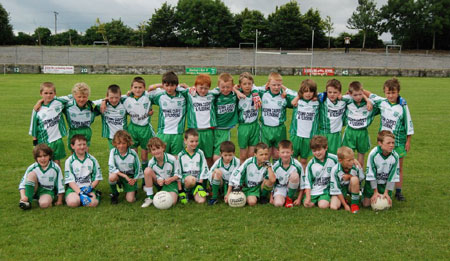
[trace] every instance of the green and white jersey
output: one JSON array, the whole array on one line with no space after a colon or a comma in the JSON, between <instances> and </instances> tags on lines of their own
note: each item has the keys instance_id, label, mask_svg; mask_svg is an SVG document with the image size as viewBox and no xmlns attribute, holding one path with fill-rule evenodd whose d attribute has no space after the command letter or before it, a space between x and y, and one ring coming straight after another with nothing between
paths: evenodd
<instances>
[{"instance_id":1,"label":"green and white jersey","mask_svg":"<svg viewBox=\"0 0 450 261\"><path fill-rule=\"evenodd\" d=\"M272 168L276 177L276 182L275 187L285 187L288 185L289 179L291 174L296 172L301 178L304 175L302 166L301 165L297 160L291 157L289 165L286 169L283 165L281 158L276 161L273 165ZM302 181L300 178L300 187L302 187Z\"/></svg>"},{"instance_id":2,"label":"green and white jersey","mask_svg":"<svg viewBox=\"0 0 450 261\"><path fill-rule=\"evenodd\" d=\"M350 101L344 98L341 100L337 100L333 102L327 97L325 101L320 103L319 114L319 127L320 133L325 134L341 132L342 130L345 113L348 101L349 103Z\"/></svg>"},{"instance_id":3,"label":"green and white jersey","mask_svg":"<svg viewBox=\"0 0 450 261\"><path fill-rule=\"evenodd\" d=\"M176 176L180 178L181 179L182 178L180 168L179 161L172 155L165 153L164 154L164 163L161 165L159 165L155 157L154 157L149 161L148 166L150 168L155 172L157 179L168 179L174 176Z\"/></svg>"},{"instance_id":4,"label":"green and white jersey","mask_svg":"<svg viewBox=\"0 0 450 261\"><path fill-rule=\"evenodd\" d=\"M263 125L275 127L282 125L286 120L286 107L292 107L291 104L292 99L295 97L288 94L286 98L282 98L281 93L277 94L273 94L270 90L266 90L265 87L254 87L253 90L257 90L259 95L261 98L262 106L261 108L262 110L260 119Z\"/></svg>"},{"instance_id":5,"label":"green and white jersey","mask_svg":"<svg viewBox=\"0 0 450 261\"><path fill-rule=\"evenodd\" d=\"M229 182L230 186L238 186L253 187L260 186L264 179L268 179L268 172L266 166L258 166L256 157L251 157L244 162L239 168L234 171L230 177Z\"/></svg>"},{"instance_id":6,"label":"green and white jersey","mask_svg":"<svg viewBox=\"0 0 450 261\"><path fill-rule=\"evenodd\" d=\"M161 91L154 93L152 92L150 97L152 102L160 107L159 111L158 126L158 134L183 134L185 127L185 120L187 105L186 99L187 91L186 90L182 91L176 91L174 96L169 95L166 91Z\"/></svg>"},{"instance_id":7,"label":"green and white jersey","mask_svg":"<svg viewBox=\"0 0 450 261\"><path fill-rule=\"evenodd\" d=\"M228 183L231 175L240 165L240 161L237 157L233 157L233 158L229 164L225 165L221 156L213 165L210 170L208 174L209 181L210 180L212 180L212 175L214 171L214 170L219 169L222 173L222 178L225 183Z\"/></svg>"},{"instance_id":8,"label":"green and white jersey","mask_svg":"<svg viewBox=\"0 0 450 261\"><path fill-rule=\"evenodd\" d=\"M336 155L327 153L323 162L314 157L309 161L306 168L305 179L305 184L304 189L311 189L311 195L313 196L328 193L330 183L331 171L334 166L338 163L338 159Z\"/></svg>"},{"instance_id":9,"label":"green and white jersey","mask_svg":"<svg viewBox=\"0 0 450 261\"><path fill-rule=\"evenodd\" d=\"M252 123L258 120L258 109L255 109L253 102L253 97L252 93L255 93L256 95L260 95L255 91L253 91L243 99L238 100L238 122L241 123Z\"/></svg>"},{"instance_id":10,"label":"green and white jersey","mask_svg":"<svg viewBox=\"0 0 450 261\"><path fill-rule=\"evenodd\" d=\"M364 173L362 169L357 167L354 164L348 173L344 172L344 171L341 164L337 163L332 169L331 171L330 188L330 195L338 195L342 194L342 189L350 184L350 180L346 180L346 181L342 179L344 174L349 174L351 175L359 178L360 182L361 182L365 179Z\"/></svg>"},{"instance_id":11,"label":"green and white jersey","mask_svg":"<svg viewBox=\"0 0 450 261\"><path fill-rule=\"evenodd\" d=\"M38 112L33 110L32 114L30 127L29 134L34 137L36 137L39 143L50 143L62 138L62 137L66 135L66 129L62 113L64 109L66 102L55 98L48 105L42 104L42 105Z\"/></svg>"},{"instance_id":12,"label":"green and white jersey","mask_svg":"<svg viewBox=\"0 0 450 261\"><path fill-rule=\"evenodd\" d=\"M370 97L374 102L375 106L379 109L381 116L380 122L380 126L379 130L388 130L392 132L395 136L395 146L400 146L405 144L407 136L414 134L414 130L412 121L408 106L406 105L392 104L385 98L380 97L374 94L371 94Z\"/></svg>"},{"instance_id":13,"label":"green and white jersey","mask_svg":"<svg viewBox=\"0 0 450 261\"><path fill-rule=\"evenodd\" d=\"M127 116L126 109L123 103L125 99L123 96L115 107L108 102L106 104L106 108L105 113L101 114L102 120L102 137L112 139L117 131L122 130L127 130ZM100 106L102 102L102 99L94 101L93 102L96 106Z\"/></svg>"},{"instance_id":14,"label":"green and white jersey","mask_svg":"<svg viewBox=\"0 0 450 261\"><path fill-rule=\"evenodd\" d=\"M290 130L290 136L296 136L304 138L312 138L318 132L319 114L319 108L320 106L318 101L299 99L297 107L294 107L292 115L292 118Z\"/></svg>"},{"instance_id":15,"label":"green and white jersey","mask_svg":"<svg viewBox=\"0 0 450 261\"><path fill-rule=\"evenodd\" d=\"M201 129L205 129L217 126L216 115L216 111L214 99L214 96L211 92L204 96L200 96L197 92L196 96L188 95L188 109L187 122L188 128Z\"/></svg>"},{"instance_id":16,"label":"green and white jersey","mask_svg":"<svg viewBox=\"0 0 450 261\"><path fill-rule=\"evenodd\" d=\"M68 184L74 181L78 187L91 186L93 181L99 180L103 180L101 170L97 160L93 156L86 152L85 159L81 160L77 157L75 153L65 160L65 184Z\"/></svg>"},{"instance_id":17,"label":"green and white jersey","mask_svg":"<svg viewBox=\"0 0 450 261\"><path fill-rule=\"evenodd\" d=\"M136 179L143 178L143 174L138 154L133 150L129 148L128 149L125 155L121 155L117 149L113 148L110 152L108 164L109 168L109 173L116 173L120 172L127 175L130 178Z\"/></svg>"},{"instance_id":18,"label":"green and white jersey","mask_svg":"<svg viewBox=\"0 0 450 261\"><path fill-rule=\"evenodd\" d=\"M75 99L72 99L65 105L64 112L70 130L71 129L90 128L91 124L94 122L95 116L100 115L99 111L94 108L92 101L88 101L84 107L80 108L76 103Z\"/></svg>"},{"instance_id":19,"label":"green and white jersey","mask_svg":"<svg viewBox=\"0 0 450 261\"><path fill-rule=\"evenodd\" d=\"M44 169L36 162L29 166L26 171L19 185L19 189L25 189L26 182L27 176L30 172L35 172L37 177L39 187L43 188L47 190L54 191L60 194L65 192L63 181L63 175L61 170L59 166L54 162L50 161L46 169Z\"/></svg>"},{"instance_id":20,"label":"green and white jersey","mask_svg":"<svg viewBox=\"0 0 450 261\"><path fill-rule=\"evenodd\" d=\"M230 94L226 95L221 94L219 89L217 86L214 90L208 91L215 96L215 105L216 111L217 129L229 129L236 125L238 121L237 109L236 107L238 99L235 93L231 92Z\"/></svg>"},{"instance_id":21,"label":"green and white jersey","mask_svg":"<svg viewBox=\"0 0 450 261\"><path fill-rule=\"evenodd\" d=\"M400 176L399 158L398 154L394 151L388 156L384 156L380 147L378 146L373 148L369 154L367 161L366 176L366 181L372 181L376 180L378 184L385 184L388 182L399 182Z\"/></svg>"},{"instance_id":22,"label":"green and white jersey","mask_svg":"<svg viewBox=\"0 0 450 261\"><path fill-rule=\"evenodd\" d=\"M126 98L123 103L125 107L127 112L130 117L130 123L140 126L146 126L150 125L150 117L148 114L151 109L152 104L149 96L146 91L142 96L136 98L132 96L121 96Z\"/></svg>"},{"instance_id":23,"label":"green and white jersey","mask_svg":"<svg viewBox=\"0 0 450 261\"><path fill-rule=\"evenodd\" d=\"M367 108L367 104L365 100L361 100L360 105L357 105L350 95L343 95L344 98L350 101L347 105L347 108L345 116L345 124L349 127L355 129L360 129L367 128L372 122L376 113L377 109L374 109L370 111Z\"/></svg>"},{"instance_id":24,"label":"green and white jersey","mask_svg":"<svg viewBox=\"0 0 450 261\"><path fill-rule=\"evenodd\" d=\"M208 168L206 160L203 151L197 148L191 156L184 148L178 155L178 159L180 167L181 177L184 178L187 176L192 176L199 180L201 179L204 180L208 178Z\"/></svg>"}]
</instances>

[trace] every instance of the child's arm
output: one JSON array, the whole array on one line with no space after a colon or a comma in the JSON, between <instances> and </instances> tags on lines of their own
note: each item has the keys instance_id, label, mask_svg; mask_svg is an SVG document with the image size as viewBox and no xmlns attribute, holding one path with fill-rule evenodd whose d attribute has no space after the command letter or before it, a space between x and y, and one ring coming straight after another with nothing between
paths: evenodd
<instances>
[{"instance_id":1,"label":"child's arm","mask_svg":"<svg viewBox=\"0 0 450 261\"><path fill-rule=\"evenodd\" d=\"M341 194L337 195L337 196L346 211L351 211L351 209L349 205L347 203L343 195Z\"/></svg>"},{"instance_id":2,"label":"child's arm","mask_svg":"<svg viewBox=\"0 0 450 261\"><path fill-rule=\"evenodd\" d=\"M33 109L35 112L39 111L39 110L42 105L44 101L44 99L40 99L40 101L39 99L35 105L34 105Z\"/></svg>"},{"instance_id":3,"label":"child's arm","mask_svg":"<svg viewBox=\"0 0 450 261\"><path fill-rule=\"evenodd\" d=\"M297 95L292 99L291 104L293 107L297 107L298 103L298 102L300 99L301 98Z\"/></svg>"},{"instance_id":4,"label":"child's arm","mask_svg":"<svg viewBox=\"0 0 450 261\"><path fill-rule=\"evenodd\" d=\"M404 112L406 117L404 117L404 121L407 137L405 148L405 149L408 153L410 149L411 140L413 133L414 135L414 130L412 121L409 109L407 105L405 105L403 106Z\"/></svg>"},{"instance_id":5,"label":"child's arm","mask_svg":"<svg viewBox=\"0 0 450 261\"><path fill-rule=\"evenodd\" d=\"M233 90L238 98L241 99L245 99L246 97L240 90L240 89L239 85L234 85L233 88Z\"/></svg>"},{"instance_id":6,"label":"child's arm","mask_svg":"<svg viewBox=\"0 0 450 261\"><path fill-rule=\"evenodd\" d=\"M199 182L202 183L206 179L208 179L208 175L209 171L206 159L203 153L201 154L200 171L201 171L199 177Z\"/></svg>"},{"instance_id":7,"label":"child's arm","mask_svg":"<svg viewBox=\"0 0 450 261\"><path fill-rule=\"evenodd\" d=\"M57 171L58 171L58 175L55 184L56 182L56 187L58 191L58 195L57 200L55 203L55 205L62 205L63 203L63 198L65 191L65 190L63 182L63 175L61 169L55 163L56 167Z\"/></svg>"},{"instance_id":8,"label":"child's arm","mask_svg":"<svg viewBox=\"0 0 450 261\"><path fill-rule=\"evenodd\" d=\"M37 137L38 135L38 130L37 126L38 120L37 115L35 110L33 110L32 113L30 127L29 131L29 135L33 137L33 141L32 141L33 146L36 146L38 143Z\"/></svg>"},{"instance_id":9,"label":"child's arm","mask_svg":"<svg viewBox=\"0 0 450 261\"><path fill-rule=\"evenodd\" d=\"M372 101L367 97L369 96L363 95L363 97L366 102L367 109L368 111L372 111L373 109L373 105Z\"/></svg>"},{"instance_id":10,"label":"child's arm","mask_svg":"<svg viewBox=\"0 0 450 261\"><path fill-rule=\"evenodd\" d=\"M149 93L159 88L162 88L163 85L161 83L157 83L155 84L149 85L147 93L148 91Z\"/></svg>"}]
</instances>

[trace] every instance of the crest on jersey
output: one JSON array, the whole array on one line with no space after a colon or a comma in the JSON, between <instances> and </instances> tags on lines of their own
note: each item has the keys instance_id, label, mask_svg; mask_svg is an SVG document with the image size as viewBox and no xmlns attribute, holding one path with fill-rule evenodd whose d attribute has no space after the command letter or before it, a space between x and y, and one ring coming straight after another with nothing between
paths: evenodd
<instances>
[{"instance_id":1,"label":"crest on jersey","mask_svg":"<svg viewBox=\"0 0 450 261\"><path fill-rule=\"evenodd\" d=\"M42 117L45 118L46 116L45 112L44 114L43 112Z\"/></svg>"},{"instance_id":2,"label":"crest on jersey","mask_svg":"<svg viewBox=\"0 0 450 261\"><path fill-rule=\"evenodd\" d=\"M73 113L70 114L71 117L75 117L77 115Z\"/></svg>"},{"instance_id":3,"label":"crest on jersey","mask_svg":"<svg viewBox=\"0 0 450 261\"><path fill-rule=\"evenodd\" d=\"M181 101L177 101L177 106L182 106L183 104L183 102Z\"/></svg>"},{"instance_id":4,"label":"crest on jersey","mask_svg":"<svg viewBox=\"0 0 450 261\"><path fill-rule=\"evenodd\" d=\"M92 167L90 166L88 166L88 170L91 171L92 169Z\"/></svg>"},{"instance_id":5,"label":"crest on jersey","mask_svg":"<svg viewBox=\"0 0 450 261\"><path fill-rule=\"evenodd\" d=\"M49 177L49 182L53 182L54 181L54 177Z\"/></svg>"},{"instance_id":6,"label":"crest on jersey","mask_svg":"<svg viewBox=\"0 0 450 261\"><path fill-rule=\"evenodd\" d=\"M366 116L368 112L367 111L363 111L363 115Z\"/></svg>"},{"instance_id":7,"label":"crest on jersey","mask_svg":"<svg viewBox=\"0 0 450 261\"><path fill-rule=\"evenodd\" d=\"M149 105L148 103L144 103L143 106L146 110L147 109Z\"/></svg>"},{"instance_id":8,"label":"crest on jersey","mask_svg":"<svg viewBox=\"0 0 450 261\"><path fill-rule=\"evenodd\" d=\"M394 117L398 117L399 115L399 113L398 112L394 112Z\"/></svg>"},{"instance_id":9,"label":"crest on jersey","mask_svg":"<svg viewBox=\"0 0 450 261\"><path fill-rule=\"evenodd\" d=\"M128 163L128 168L131 168L129 169L133 168L134 163L133 165L133 163Z\"/></svg>"},{"instance_id":10,"label":"crest on jersey","mask_svg":"<svg viewBox=\"0 0 450 261\"><path fill-rule=\"evenodd\" d=\"M85 115L87 117L91 116L90 115L90 112L86 112Z\"/></svg>"},{"instance_id":11,"label":"crest on jersey","mask_svg":"<svg viewBox=\"0 0 450 261\"><path fill-rule=\"evenodd\" d=\"M245 108L247 107L247 103L243 103L242 107Z\"/></svg>"},{"instance_id":12,"label":"crest on jersey","mask_svg":"<svg viewBox=\"0 0 450 261\"><path fill-rule=\"evenodd\" d=\"M263 104L268 104L268 102L269 101L265 100L264 99Z\"/></svg>"},{"instance_id":13,"label":"crest on jersey","mask_svg":"<svg viewBox=\"0 0 450 261\"><path fill-rule=\"evenodd\" d=\"M163 106L167 106L167 102L163 102Z\"/></svg>"},{"instance_id":14,"label":"crest on jersey","mask_svg":"<svg viewBox=\"0 0 450 261\"><path fill-rule=\"evenodd\" d=\"M282 106L282 101L278 101L277 104L278 106Z\"/></svg>"},{"instance_id":15,"label":"crest on jersey","mask_svg":"<svg viewBox=\"0 0 450 261\"><path fill-rule=\"evenodd\" d=\"M331 171L332 167L327 167L327 172L330 173L331 173Z\"/></svg>"},{"instance_id":16,"label":"crest on jersey","mask_svg":"<svg viewBox=\"0 0 450 261\"><path fill-rule=\"evenodd\" d=\"M123 110L119 110L119 113L122 117L125 113L125 111Z\"/></svg>"},{"instance_id":17,"label":"crest on jersey","mask_svg":"<svg viewBox=\"0 0 450 261\"><path fill-rule=\"evenodd\" d=\"M59 113L61 110L61 108L57 107L56 109L55 107L55 112Z\"/></svg>"}]
</instances>

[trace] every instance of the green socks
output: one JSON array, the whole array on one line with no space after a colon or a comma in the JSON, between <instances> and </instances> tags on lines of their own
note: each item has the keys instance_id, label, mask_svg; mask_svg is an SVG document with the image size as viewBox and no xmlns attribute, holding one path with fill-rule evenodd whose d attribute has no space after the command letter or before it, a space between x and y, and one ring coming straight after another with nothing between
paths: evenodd
<instances>
[{"instance_id":1,"label":"green socks","mask_svg":"<svg viewBox=\"0 0 450 261\"><path fill-rule=\"evenodd\" d=\"M359 201L360 197L359 193L351 193L351 204L357 204L358 206L360 199Z\"/></svg>"},{"instance_id":2,"label":"green socks","mask_svg":"<svg viewBox=\"0 0 450 261\"><path fill-rule=\"evenodd\" d=\"M212 199L217 199L219 192L220 186L220 182L221 184L220 180L214 179L213 178L211 182L212 192Z\"/></svg>"},{"instance_id":3,"label":"green socks","mask_svg":"<svg viewBox=\"0 0 450 261\"><path fill-rule=\"evenodd\" d=\"M35 190L35 183L32 181L27 180L25 184L25 193L28 199L28 201L30 204L32 203Z\"/></svg>"},{"instance_id":4,"label":"green socks","mask_svg":"<svg viewBox=\"0 0 450 261\"><path fill-rule=\"evenodd\" d=\"M271 191L272 191L273 187L270 187L266 185L264 185L261 193L261 196L267 198Z\"/></svg>"}]
</instances>

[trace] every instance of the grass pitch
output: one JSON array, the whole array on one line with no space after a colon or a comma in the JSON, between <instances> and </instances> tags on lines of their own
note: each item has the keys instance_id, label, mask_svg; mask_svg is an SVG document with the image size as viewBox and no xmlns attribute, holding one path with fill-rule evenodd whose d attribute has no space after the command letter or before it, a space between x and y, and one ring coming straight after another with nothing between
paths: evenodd
<instances>
[{"instance_id":1,"label":"grass pitch","mask_svg":"<svg viewBox=\"0 0 450 261\"><path fill-rule=\"evenodd\" d=\"M186 206L178 205L166 211L159 211L153 207L145 209L139 208L145 194L140 190L137 203L132 204L125 203L122 195L119 205L111 206L108 198L107 169L108 153L106 140L101 137L101 118L94 121L91 152L99 161L102 168L104 180L99 186L105 196L97 209L84 208L70 209L65 205L41 211L35 204L31 211L24 212L18 208L19 195L17 190L18 184L26 168L33 162L31 138L28 134L32 107L39 98L39 84L44 81L51 81L55 83L58 95L67 95L75 82L85 81L91 88L91 100L105 97L107 85L114 83L119 84L123 92L128 91L132 75L0 75L0 124L1 128L0 143L2 154L0 158L0 199L0 214L2 225L0 232L0 259L163 259L245 259L279 260L290 259L450 259L449 179L450 135L449 105L446 90L450 83L449 78L400 78L402 96L406 98L413 118L415 133L412 139L412 148L405 161L405 174L404 191L407 201L400 203L395 201L392 210L377 213L365 208L355 216L343 211L298 208L288 209L278 209L270 205L232 209L222 203L212 207L190 203ZM345 90L352 80L361 81L366 89L381 95L383 82L389 77L339 77ZM284 85L295 90L305 77L285 76ZM369 130L373 146L380 121L378 116ZM315 77L319 90L323 92L327 77ZM157 75L149 76L144 76L148 84L160 82L161 76ZM195 76L180 75L180 82L193 84ZM266 80L266 76L257 76L256 85L263 85ZM156 130L157 116L152 116L152 124ZM237 144L236 129L232 133L232 140ZM292 110L288 110L288 127Z\"/></svg>"}]
</instances>

